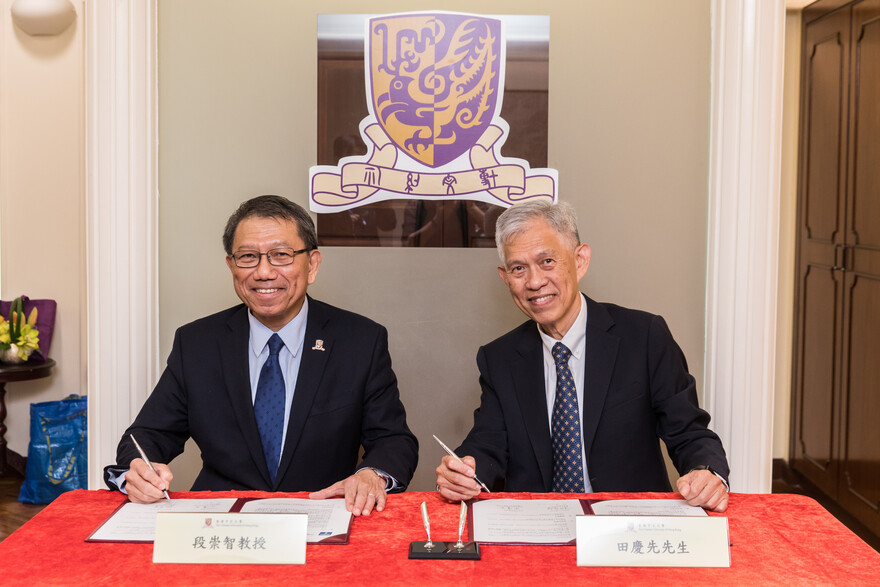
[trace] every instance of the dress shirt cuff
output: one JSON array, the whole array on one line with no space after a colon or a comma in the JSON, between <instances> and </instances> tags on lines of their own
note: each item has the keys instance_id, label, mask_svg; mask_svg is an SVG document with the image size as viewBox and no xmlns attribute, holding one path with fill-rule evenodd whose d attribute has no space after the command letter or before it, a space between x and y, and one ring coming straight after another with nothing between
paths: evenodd
<instances>
[{"instance_id":1,"label":"dress shirt cuff","mask_svg":"<svg viewBox=\"0 0 880 587\"><path fill-rule=\"evenodd\" d=\"M122 470L122 469L107 468L108 477L107 481L115 485L120 492L127 495L127 492L125 488L125 478L129 469Z\"/></svg>"},{"instance_id":2,"label":"dress shirt cuff","mask_svg":"<svg viewBox=\"0 0 880 587\"><path fill-rule=\"evenodd\" d=\"M707 470L720 479L724 485L727 492L729 493L730 491L729 485L726 479L718 473L711 467L706 465L699 465L692 468L691 471L700 470Z\"/></svg>"},{"instance_id":3,"label":"dress shirt cuff","mask_svg":"<svg viewBox=\"0 0 880 587\"><path fill-rule=\"evenodd\" d=\"M382 470L374 467L362 467L355 472L357 473L365 469L369 469L375 472L380 477L384 479L386 483L385 492L388 493L401 489L402 486L394 477Z\"/></svg>"},{"instance_id":4,"label":"dress shirt cuff","mask_svg":"<svg viewBox=\"0 0 880 587\"><path fill-rule=\"evenodd\" d=\"M730 491L729 484L725 478L716 472L712 471L714 475L720 479L724 485L728 494Z\"/></svg>"}]
</instances>

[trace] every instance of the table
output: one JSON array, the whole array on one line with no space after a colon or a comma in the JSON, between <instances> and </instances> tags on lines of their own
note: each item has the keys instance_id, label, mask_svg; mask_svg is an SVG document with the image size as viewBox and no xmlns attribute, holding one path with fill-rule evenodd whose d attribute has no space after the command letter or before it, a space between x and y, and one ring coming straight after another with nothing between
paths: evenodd
<instances>
[{"instance_id":1,"label":"table","mask_svg":"<svg viewBox=\"0 0 880 587\"><path fill-rule=\"evenodd\" d=\"M7 428L4 423L7 413L5 402L6 383L10 382L30 380L48 377L56 363L53 359L48 359L43 362L28 362L12 365L0 365L0 476L4 476L7 471L7 466L18 473L21 477L25 477L25 459L16 452L8 449L5 435Z\"/></svg>"},{"instance_id":2,"label":"table","mask_svg":"<svg viewBox=\"0 0 880 587\"><path fill-rule=\"evenodd\" d=\"M0 544L0 582L4 585L120 585L133 581L143 585L262 585L284 583L306 585L445 585L554 584L701 585L880 585L880 555L809 498L797 495L731 494L728 512L732 567L719 569L577 568L575 546L513 546L483 545L481 561L408 560L409 542L425 539L418 504L427 501L434 541L456 539L459 505L446 503L436 492L389 495L385 511L354 519L349 545L308 545L306 566L152 564L152 544L87 543L83 541L126 497L114 492L76 490L63 495ZM306 497L306 493L229 492L172 492L172 498L242 497ZM677 494L636 493L601 493L585 495L592 499L679 498ZM584 495L501 493L492 496L522 499L580 497Z\"/></svg>"}]
</instances>

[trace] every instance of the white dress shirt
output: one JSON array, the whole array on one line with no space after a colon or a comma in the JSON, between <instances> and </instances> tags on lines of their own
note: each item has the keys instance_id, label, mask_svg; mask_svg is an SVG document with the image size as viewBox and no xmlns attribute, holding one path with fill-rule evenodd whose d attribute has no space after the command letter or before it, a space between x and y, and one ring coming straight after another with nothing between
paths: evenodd
<instances>
[{"instance_id":1,"label":"white dress shirt","mask_svg":"<svg viewBox=\"0 0 880 587\"><path fill-rule=\"evenodd\" d=\"M557 340L545 333L538 327L543 345L545 392L547 404L547 413L549 428L552 432L552 416L556 392L556 365L552 353L553 346L558 342L562 342L571 352L568 365L575 383L579 413L579 420L581 432L582 458L584 477L584 491L588 493L592 492L592 487L589 479L585 451L586 444L583 436L584 391L584 380L586 359L585 348L585 331L587 320L587 305L584 296L580 294L581 308L575 321L561 340Z\"/></svg>"}]
</instances>

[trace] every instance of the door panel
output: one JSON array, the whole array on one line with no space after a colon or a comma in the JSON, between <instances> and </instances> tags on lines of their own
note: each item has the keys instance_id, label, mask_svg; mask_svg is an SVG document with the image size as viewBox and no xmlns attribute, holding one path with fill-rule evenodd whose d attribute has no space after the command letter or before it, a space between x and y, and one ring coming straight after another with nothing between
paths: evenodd
<instances>
[{"instance_id":1,"label":"door panel","mask_svg":"<svg viewBox=\"0 0 880 587\"><path fill-rule=\"evenodd\" d=\"M847 360L844 371L847 399L842 426L843 431L840 499L842 504L880 535L880 358L877 353L880 347L880 283L880 277L855 274L847 277L848 288L847 305L850 309L845 327L848 335L846 340Z\"/></svg>"},{"instance_id":2,"label":"door panel","mask_svg":"<svg viewBox=\"0 0 880 587\"><path fill-rule=\"evenodd\" d=\"M795 349L793 387L793 443L792 467L832 497L837 495L839 472L840 379L842 274L836 267L844 244L846 211L846 125L848 105L849 13L841 10L805 26L802 95L798 213L798 245Z\"/></svg>"},{"instance_id":3,"label":"door panel","mask_svg":"<svg viewBox=\"0 0 880 587\"><path fill-rule=\"evenodd\" d=\"M859 3L854 9L854 54L853 97L850 113L852 130L851 185L852 202L849 217L852 234L848 241L857 246L869 246L875 250L880 249L880 140L880 50L880 0Z\"/></svg>"},{"instance_id":4,"label":"door panel","mask_svg":"<svg viewBox=\"0 0 880 587\"><path fill-rule=\"evenodd\" d=\"M835 353L840 329L837 311L839 286L835 269L829 266L809 266L802 284L803 311L799 319L804 336L801 341L797 363L801 366L799 381L800 406L796 414L798 435L797 439L795 468L823 490L830 493L836 490L837 476L837 423L839 416Z\"/></svg>"},{"instance_id":5,"label":"door panel","mask_svg":"<svg viewBox=\"0 0 880 587\"><path fill-rule=\"evenodd\" d=\"M806 139L807 157L805 193L807 239L829 243L833 242L839 232L841 219L839 212L843 192L840 188L844 173L844 114L846 106L843 76L846 52L840 30L832 34L820 36L813 45L812 54L807 63L807 128Z\"/></svg>"},{"instance_id":6,"label":"door panel","mask_svg":"<svg viewBox=\"0 0 880 587\"><path fill-rule=\"evenodd\" d=\"M880 0L864 0L853 5L852 24L852 88L849 110L850 132L848 176L849 193L847 208L845 295L843 307L843 352L842 387L845 401L841 426L842 433L839 498L841 505L880 536Z\"/></svg>"}]
</instances>

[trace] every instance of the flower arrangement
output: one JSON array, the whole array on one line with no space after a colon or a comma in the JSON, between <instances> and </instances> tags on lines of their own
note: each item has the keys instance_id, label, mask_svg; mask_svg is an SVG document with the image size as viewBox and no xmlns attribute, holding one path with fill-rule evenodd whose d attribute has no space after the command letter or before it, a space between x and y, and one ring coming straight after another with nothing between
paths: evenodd
<instances>
[{"instance_id":1,"label":"flower arrangement","mask_svg":"<svg viewBox=\"0 0 880 587\"><path fill-rule=\"evenodd\" d=\"M11 303L9 319L0 316L0 361L14 363L27 361L33 351L38 349L39 333L36 327L37 315L37 307L33 309L25 322L22 299L18 297Z\"/></svg>"}]
</instances>

